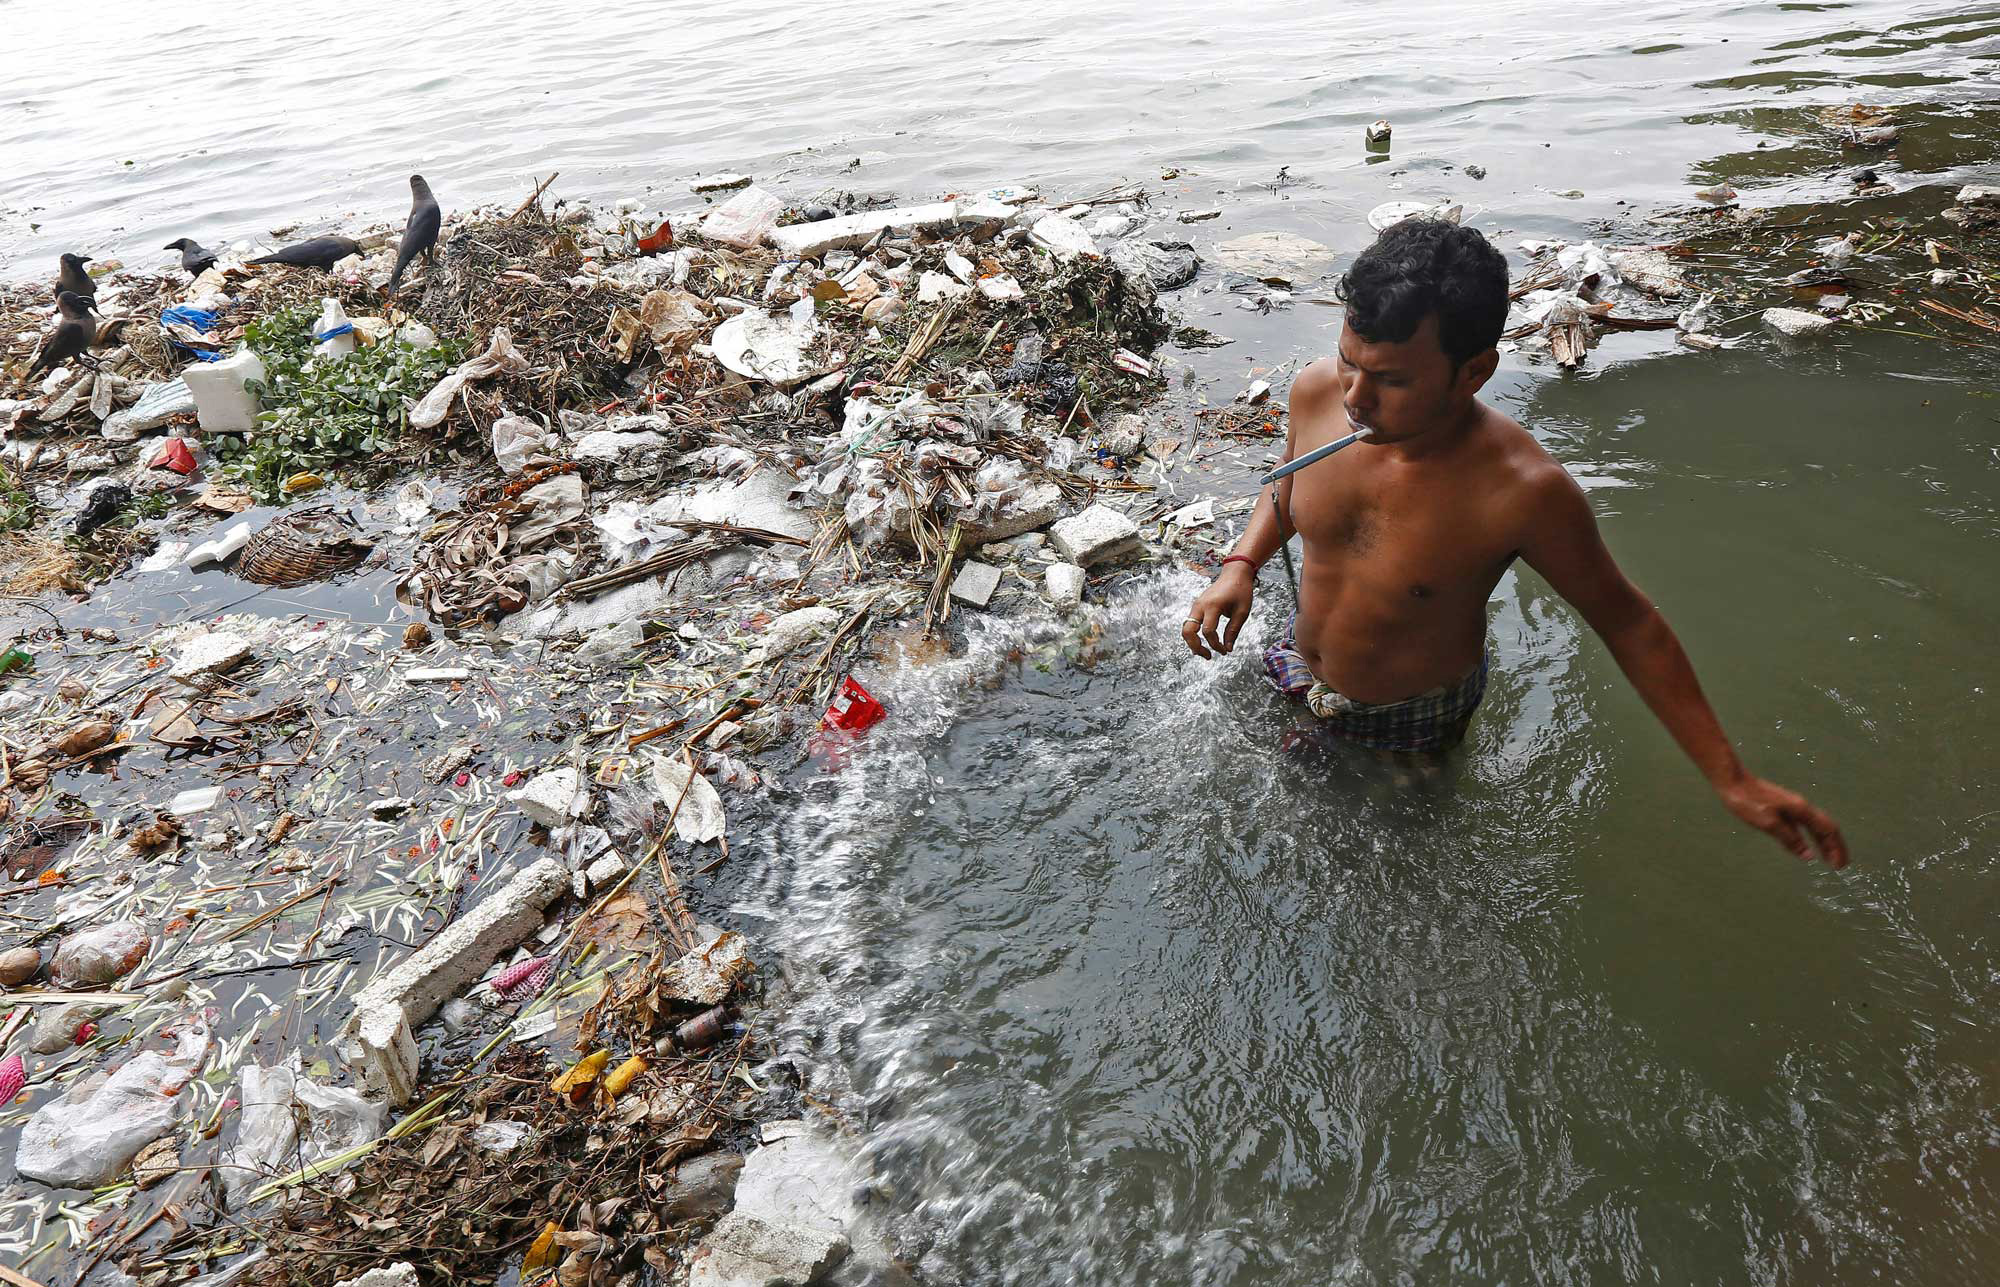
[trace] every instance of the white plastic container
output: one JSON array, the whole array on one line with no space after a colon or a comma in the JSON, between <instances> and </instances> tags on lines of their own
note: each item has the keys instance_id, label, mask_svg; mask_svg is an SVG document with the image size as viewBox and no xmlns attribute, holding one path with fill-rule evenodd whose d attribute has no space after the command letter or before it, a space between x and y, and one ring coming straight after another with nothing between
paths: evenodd
<instances>
[{"instance_id":1,"label":"white plastic container","mask_svg":"<svg viewBox=\"0 0 2000 1287\"><path fill-rule=\"evenodd\" d=\"M314 351L318 357L337 360L350 354L355 350L357 341L352 326L339 300L331 298L322 298L323 310L313 330L313 337L317 341Z\"/></svg>"},{"instance_id":2,"label":"white plastic container","mask_svg":"<svg viewBox=\"0 0 2000 1287\"><path fill-rule=\"evenodd\" d=\"M262 381L265 377L265 366L253 351L244 348L229 357L213 363L198 363L185 368L181 378L194 397L199 424L206 433L246 433L256 429L256 418L261 409L260 400L244 386L250 381Z\"/></svg>"},{"instance_id":3,"label":"white plastic container","mask_svg":"<svg viewBox=\"0 0 2000 1287\"><path fill-rule=\"evenodd\" d=\"M183 561L184 566L193 569L209 564L223 562L241 550L248 542L252 534L252 526L247 520L230 525L221 535L193 547L187 551Z\"/></svg>"}]
</instances>

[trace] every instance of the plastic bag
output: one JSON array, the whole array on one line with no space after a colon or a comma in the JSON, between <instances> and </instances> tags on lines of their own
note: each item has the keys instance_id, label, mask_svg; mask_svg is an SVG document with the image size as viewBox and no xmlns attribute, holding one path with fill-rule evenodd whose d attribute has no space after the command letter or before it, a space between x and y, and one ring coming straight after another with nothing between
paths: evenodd
<instances>
[{"instance_id":1,"label":"plastic bag","mask_svg":"<svg viewBox=\"0 0 2000 1287\"><path fill-rule=\"evenodd\" d=\"M227 1208L234 1209L271 1180L353 1149L380 1136L385 1123L385 1106L367 1101L351 1091L318 1085L287 1068L250 1067L242 1069L240 1093L241 1113L236 1144L217 1165ZM302 1115L306 1124L302 1135L299 1123Z\"/></svg>"},{"instance_id":2,"label":"plastic bag","mask_svg":"<svg viewBox=\"0 0 2000 1287\"><path fill-rule=\"evenodd\" d=\"M672 813L675 831L682 840L695 844L720 838L726 830L726 815L719 795L707 780L683 761L661 759L655 761L652 774L655 789L663 806Z\"/></svg>"},{"instance_id":3,"label":"plastic bag","mask_svg":"<svg viewBox=\"0 0 2000 1287\"><path fill-rule=\"evenodd\" d=\"M192 413L196 410L194 395L183 380L177 379L148 385L133 405L111 415L104 423L104 432L107 437L115 439L129 435L133 437L164 424L174 415Z\"/></svg>"},{"instance_id":4,"label":"plastic bag","mask_svg":"<svg viewBox=\"0 0 2000 1287\"><path fill-rule=\"evenodd\" d=\"M162 310L159 320L172 346L204 362L213 362L221 359L217 340L213 338L220 313L181 303Z\"/></svg>"},{"instance_id":5,"label":"plastic bag","mask_svg":"<svg viewBox=\"0 0 2000 1287\"><path fill-rule=\"evenodd\" d=\"M411 426L420 429L433 428L444 420L454 399L466 383L502 373L519 373L527 370L530 364L514 345L508 328L496 325L486 350L442 378L411 410L409 421Z\"/></svg>"},{"instance_id":6,"label":"plastic bag","mask_svg":"<svg viewBox=\"0 0 2000 1287\"><path fill-rule=\"evenodd\" d=\"M784 207L782 201L753 184L708 214L697 227L700 235L710 240L745 249L757 247L775 226Z\"/></svg>"},{"instance_id":7,"label":"plastic bag","mask_svg":"<svg viewBox=\"0 0 2000 1287\"><path fill-rule=\"evenodd\" d=\"M52 967L56 980L66 986L92 987L109 983L129 973L143 959L150 947L150 937L144 927L133 921L118 921L70 935L57 949Z\"/></svg>"},{"instance_id":8,"label":"plastic bag","mask_svg":"<svg viewBox=\"0 0 2000 1287\"><path fill-rule=\"evenodd\" d=\"M145 1051L108 1076L94 1074L77 1083L64 1098L45 1104L22 1128L14 1166L19 1175L59 1188L93 1188L116 1180L143 1148L172 1129L186 1100L178 1094L197 1073L210 1048L207 1027L195 1023L184 1030L173 1055Z\"/></svg>"},{"instance_id":9,"label":"plastic bag","mask_svg":"<svg viewBox=\"0 0 2000 1287\"><path fill-rule=\"evenodd\" d=\"M495 421L490 429L494 457L503 472L511 476L523 474L534 456L546 453L550 442L548 432L532 420L508 414Z\"/></svg>"}]
</instances>

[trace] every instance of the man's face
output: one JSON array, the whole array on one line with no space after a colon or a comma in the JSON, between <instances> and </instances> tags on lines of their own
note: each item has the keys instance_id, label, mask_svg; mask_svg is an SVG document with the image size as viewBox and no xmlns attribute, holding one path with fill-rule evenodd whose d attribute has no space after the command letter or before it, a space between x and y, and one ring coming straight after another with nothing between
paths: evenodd
<instances>
[{"instance_id":1,"label":"man's face","mask_svg":"<svg viewBox=\"0 0 2000 1287\"><path fill-rule=\"evenodd\" d=\"M1346 387L1344 402L1347 415L1354 428L1370 428L1377 443L1411 438L1436 428L1462 410L1461 369L1455 369L1438 340L1437 317L1427 317L1407 340L1396 342L1371 342L1350 327L1344 327L1337 352Z\"/></svg>"}]
</instances>

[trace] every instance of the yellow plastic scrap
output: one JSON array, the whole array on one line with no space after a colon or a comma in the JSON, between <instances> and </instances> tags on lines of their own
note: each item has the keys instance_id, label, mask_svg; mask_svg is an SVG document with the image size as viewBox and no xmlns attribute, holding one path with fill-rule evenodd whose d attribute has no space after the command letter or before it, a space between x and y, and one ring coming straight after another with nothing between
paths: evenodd
<instances>
[{"instance_id":1,"label":"yellow plastic scrap","mask_svg":"<svg viewBox=\"0 0 2000 1287\"><path fill-rule=\"evenodd\" d=\"M633 1080L647 1068L647 1062L642 1055L634 1055L622 1063L603 1079L602 1088L607 1100L614 1100L628 1089Z\"/></svg>"},{"instance_id":2,"label":"yellow plastic scrap","mask_svg":"<svg viewBox=\"0 0 2000 1287\"><path fill-rule=\"evenodd\" d=\"M294 495L313 490L324 484L324 479L317 475L309 472L301 472L288 477L282 485L285 494Z\"/></svg>"},{"instance_id":3,"label":"yellow plastic scrap","mask_svg":"<svg viewBox=\"0 0 2000 1287\"><path fill-rule=\"evenodd\" d=\"M544 1229L530 1246L523 1260L520 1276L524 1279L533 1274L546 1270L555 1261L555 1240L560 1228L555 1222L548 1222Z\"/></svg>"},{"instance_id":4,"label":"yellow plastic scrap","mask_svg":"<svg viewBox=\"0 0 2000 1287\"><path fill-rule=\"evenodd\" d=\"M607 1049L600 1049L589 1054L555 1079L551 1085L552 1092L561 1095L571 1095L595 1083L608 1062L611 1052Z\"/></svg>"}]
</instances>

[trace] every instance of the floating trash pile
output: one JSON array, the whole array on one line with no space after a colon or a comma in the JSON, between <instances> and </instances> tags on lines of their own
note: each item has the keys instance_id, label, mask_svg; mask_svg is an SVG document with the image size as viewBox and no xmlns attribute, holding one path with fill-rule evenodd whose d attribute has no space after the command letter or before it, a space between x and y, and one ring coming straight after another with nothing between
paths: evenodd
<instances>
[{"instance_id":1,"label":"floating trash pile","mask_svg":"<svg viewBox=\"0 0 2000 1287\"><path fill-rule=\"evenodd\" d=\"M576 1283L640 1271L792 1274L874 1251L860 1227L818 1228L778 1174L731 1201L731 1181L803 1150L824 1170L839 1150L801 1126L800 1072L757 1037L749 945L694 918L686 891L728 860L730 821L774 809L759 751L835 767L886 713L853 673L857 664L913 664L949 650L955 611L1074 612L1096 577L1169 553L1182 530L1135 472L1153 438L1140 412L1166 388L1161 290L1187 281L1191 250L1147 241L1142 194L1118 191L1058 210L1017 189L909 206L800 213L748 184L695 215L523 207L444 220L436 252L387 297L394 241L372 234L324 267L253 265L255 247L232 248L185 278L112 272L101 280L96 348L6 403L7 571L21 594L219 573L258 588L390 583L411 618L402 629L306 615L211 611L134 633L30 621L7 656L0 782L6 837L0 1133L19 1182L0 1208L0 1246L26 1273L333 1284L400 1258L429 1281L509 1271ZM6 325L27 332L36 307L15 291Z\"/></svg>"}]
</instances>

